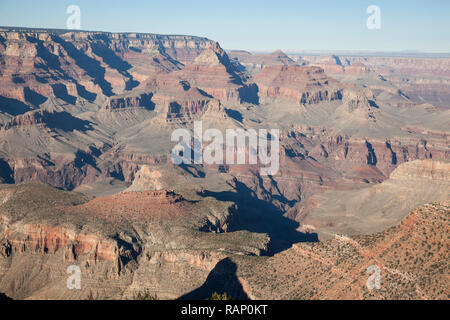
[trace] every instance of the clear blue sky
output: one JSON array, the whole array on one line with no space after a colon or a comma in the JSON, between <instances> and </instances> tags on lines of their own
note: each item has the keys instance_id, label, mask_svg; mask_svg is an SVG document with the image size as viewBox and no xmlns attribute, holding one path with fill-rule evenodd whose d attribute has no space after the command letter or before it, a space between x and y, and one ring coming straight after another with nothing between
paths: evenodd
<instances>
[{"instance_id":1,"label":"clear blue sky","mask_svg":"<svg viewBox=\"0 0 450 320\"><path fill-rule=\"evenodd\" d=\"M83 30L94 30L120 32L143 32L169 34L185 34L203 36L216 40L226 49L242 49L256 51L317 49L318 50L365 50L390 51L413 50L431 52L450 52L450 0L325 0L281 0L275 1L253 0L168 0L130 0L126 1L108 0L0 0L0 25L55 28L65 28L67 18L66 9L69 4L79 5L81 9L81 26ZM368 30L366 26L367 15L366 8L373 4L381 7L381 30Z\"/></svg>"}]
</instances>

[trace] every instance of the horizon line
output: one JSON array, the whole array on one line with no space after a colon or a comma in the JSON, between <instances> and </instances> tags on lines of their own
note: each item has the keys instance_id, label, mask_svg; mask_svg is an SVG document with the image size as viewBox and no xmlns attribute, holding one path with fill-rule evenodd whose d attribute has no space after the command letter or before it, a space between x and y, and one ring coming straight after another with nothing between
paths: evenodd
<instances>
[{"instance_id":1,"label":"horizon line","mask_svg":"<svg viewBox=\"0 0 450 320\"><path fill-rule=\"evenodd\" d=\"M287 54L293 55L298 54L316 55L317 54L355 55L370 54L372 55L377 54L394 54L400 57L402 54L409 58L412 55L447 55L450 59L450 51L422 51L413 49L391 50L382 51L367 49L297 49L266 49L262 50L258 49L255 50L251 49L223 49L228 52L239 51L248 52L252 54L265 54L272 53L279 50ZM96 33L119 34L134 34L168 36L190 37L202 39L220 43L220 40L214 40L208 37L188 34L168 34L148 32L132 31L109 31L99 30L77 29L73 29L50 27L37 27L15 26L0 26L0 29L9 29L18 30L23 29L41 31L51 31L63 33L76 32L89 32Z\"/></svg>"}]
</instances>

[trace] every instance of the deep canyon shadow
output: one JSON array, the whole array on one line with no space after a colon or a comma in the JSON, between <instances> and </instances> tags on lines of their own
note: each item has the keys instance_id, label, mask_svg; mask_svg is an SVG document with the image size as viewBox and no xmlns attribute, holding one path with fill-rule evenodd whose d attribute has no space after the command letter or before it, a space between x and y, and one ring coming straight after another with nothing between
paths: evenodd
<instances>
[{"instance_id":1,"label":"deep canyon shadow","mask_svg":"<svg viewBox=\"0 0 450 320\"><path fill-rule=\"evenodd\" d=\"M205 190L200 194L205 197L212 197L220 201L230 201L237 204L239 213L239 226L238 230L245 230L257 233L265 233L269 235L271 240L268 255L272 255L290 248L293 244L301 242L318 242L318 235L315 233L303 233L296 230L299 226L299 223L283 216L283 211L279 208L269 201L259 200L253 190L240 181L235 180L235 191L229 191L216 192Z\"/></svg>"},{"instance_id":2,"label":"deep canyon shadow","mask_svg":"<svg viewBox=\"0 0 450 320\"><path fill-rule=\"evenodd\" d=\"M221 294L225 293L229 296L231 296L233 300L249 300L249 299L236 275L237 267L235 263L230 258L225 258L217 263L206 279L202 286L180 297L178 300L205 300L210 298L214 292Z\"/></svg>"},{"instance_id":3,"label":"deep canyon shadow","mask_svg":"<svg viewBox=\"0 0 450 320\"><path fill-rule=\"evenodd\" d=\"M27 112L33 110L31 107L20 101L12 98L5 97L0 95L0 110L1 112L5 112L13 116L15 116L26 113Z\"/></svg>"},{"instance_id":4,"label":"deep canyon shadow","mask_svg":"<svg viewBox=\"0 0 450 320\"><path fill-rule=\"evenodd\" d=\"M76 130L83 132L90 131L88 130L93 130L92 124L90 121L81 119L76 117L65 111L50 113L47 115L46 122L47 127L51 129L58 129L67 132L72 132Z\"/></svg>"}]
</instances>

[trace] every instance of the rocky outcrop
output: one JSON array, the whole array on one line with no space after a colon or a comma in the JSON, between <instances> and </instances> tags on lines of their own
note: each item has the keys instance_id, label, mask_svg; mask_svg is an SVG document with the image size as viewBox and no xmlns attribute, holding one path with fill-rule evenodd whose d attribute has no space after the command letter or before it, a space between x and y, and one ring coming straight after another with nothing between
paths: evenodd
<instances>
[{"instance_id":1,"label":"rocky outcrop","mask_svg":"<svg viewBox=\"0 0 450 320\"><path fill-rule=\"evenodd\" d=\"M24 128L32 126L39 126L50 129L57 129L65 131L82 130L86 130L90 128L90 125L88 121L84 121L76 117L65 111L51 111L43 109L39 109L25 113L21 115L17 115L7 122L5 124L2 128L2 130L9 130L15 128Z\"/></svg>"},{"instance_id":2,"label":"rocky outcrop","mask_svg":"<svg viewBox=\"0 0 450 320\"><path fill-rule=\"evenodd\" d=\"M265 66L282 65L294 65L298 64L280 50L278 50L270 54L254 54L244 51L237 50L228 52L229 56L235 64L249 74L254 75L261 71Z\"/></svg>"},{"instance_id":3,"label":"rocky outcrop","mask_svg":"<svg viewBox=\"0 0 450 320\"><path fill-rule=\"evenodd\" d=\"M370 166L377 167L386 178L398 165L402 163L419 159L423 160L428 159L445 160L449 156L445 146L445 139L433 139L433 143L420 139L416 140L397 138L388 139L368 138L367 139L338 134L334 134L332 130L318 127L302 126L297 125L291 130L287 131L283 138L289 145L291 149L288 154L304 157L309 156L321 162L333 162L332 167L341 169L348 168L345 171L366 166Z\"/></svg>"},{"instance_id":4,"label":"rocky outcrop","mask_svg":"<svg viewBox=\"0 0 450 320\"><path fill-rule=\"evenodd\" d=\"M410 180L408 181L419 179L419 180L423 179L433 181L450 181L450 162L434 161L429 159L427 160L421 160L413 161L403 165L401 165L390 175L390 179L397 180Z\"/></svg>"},{"instance_id":5,"label":"rocky outcrop","mask_svg":"<svg viewBox=\"0 0 450 320\"><path fill-rule=\"evenodd\" d=\"M46 225L34 224L15 224L11 226L7 225L4 234L3 256L7 257L14 254L22 254L26 252L47 255L55 254L59 250L63 250L65 261L75 261L78 256L82 255L86 255L91 259L96 260L117 261L119 257L119 251L118 244L110 239L106 239L94 234L84 234L62 227L55 227Z\"/></svg>"},{"instance_id":6,"label":"rocky outcrop","mask_svg":"<svg viewBox=\"0 0 450 320\"><path fill-rule=\"evenodd\" d=\"M269 54L253 54L249 52L236 50L237 51L229 51L228 54L230 58L238 60L241 64L245 66L252 65L259 65L261 69L267 65L295 65L296 63L283 52L279 50Z\"/></svg>"},{"instance_id":7,"label":"rocky outcrop","mask_svg":"<svg viewBox=\"0 0 450 320\"><path fill-rule=\"evenodd\" d=\"M128 108L134 108L141 107L150 109L154 109L154 104L152 101L152 94L141 94L136 96L114 97L109 98L107 103L104 107L104 109L109 111L122 110Z\"/></svg>"},{"instance_id":8,"label":"rocky outcrop","mask_svg":"<svg viewBox=\"0 0 450 320\"><path fill-rule=\"evenodd\" d=\"M19 127L30 126L34 125L45 124L48 118L51 113L45 110L36 110L38 111L29 112L22 115L19 115L15 117L6 123L2 129L7 130L14 127Z\"/></svg>"},{"instance_id":9,"label":"rocky outcrop","mask_svg":"<svg viewBox=\"0 0 450 320\"><path fill-rule=\"evenodd\" d=\"M231 63L227 54L217 43L216 45L203 51L194 61L193 63L187 64L183 70L174 73L174 75L188 81L191 85L200 89L209 95L223 102L232 101L246 101L247 95L241 95L242 89L248 87L244 82L245 78L243 74Z\"/></svg>"},{"instance_id":10,"label":"rocky outcrop","mask_svg":"<svg viewBox=\"0 0 450 320\"><path fill-rule=\"evenodd\" d=\"M164 179L163 174L160 170L156 169L152 170L150 166L144 165L140 169L136 174L132 184L128 190L132 191L155 190L161 190L168 187L163 179Z\"/></svg>"},{"instance_id":11,"label":"rocky outcrop","mask_svg":"<svg viewBox=\"0 0 450 320\"><path fill-rule=\"evenodd\" d=\"M368 74L375 71L374 70L360 61L353 61L348 57L344 57L333 55L328 55L326 56L302 56L302 60L312 65L318 66L324 69L325 73L332 75L363 75Z\"/></svg>"},{"instance_id":12,"label":"rocky outcrop","mask_svg":"<svg viewBox=\"0 0 450 320\"><path fill-rule=\"evenodd\" d=\"M69 209L73 211L84 212L105 218L113 219L122 218L131 219L152 220L153 218L164 219L172 219L190 214L189 210L183 211L176 204L184 200L183 198L171 191L161 190L156 191L128 192L123 192L119 194L108 197L96 198L85 204Z\"/></svg>"},{"instance_id":13,"label":"rocky outcrop","mask_svg":"<svg viewBox=\"0 0 450 320\"><path fill-rule=\"evenodd\" d=\"M321 102L326 102L342 99L342 94L337 81L326 76L323 69L316 67L284 66L267 66L259 73L258 73L254 80L258 87L258 92L261 100L270 99L285 99L300 104L315 104Z\"/></svg>"},{"instance_id":14,"label":"rocky outcrop","mask_svg":"<svg viewBox=\"0 0 450 320\"><path fill-rule=\"evenodd\" d=\"M343 104L348 106L350 112L358 108L368 108L372 107L376 105L374 101L375 99L374 95L369 89L361 90L344 89L343 91L342 100Z\"/></svg>"},{"instance_id":15,"label":"rocky outcrop","mask_svg":"<svg viewBox=\"0 0 450 320\"><path fill-rule=\"evenodd\" d=\"M226 116L221 105L219 101L206 98L201 98L198 100L185 100L173 98L164 97L158 96L156 99L165 101L161 113L164 117L166 122L180 121L184 123L189 122L196 118L203 115L208 111L218 114L222 114L222 118Z\"/></svg>"},{"instance_id":16,"label":"rocky outcrop","mask_svg":"<svg viewBox=\"0 0 450 320\"><path fill-rule=\"evenodd\" d=\"M439 107L448 108L448 93L450 74L449 69L450 59L446 58L438 58L419 56L421 55L408 57L403 57L363 56L304 56L302 59L313 65L321 66L327 74L343 76L365 76L377 74L379 79L383 82L393 84L398 88L409 98L416 103L430 103Z\"/></svg>"},{"instance_id":17,"label":"rocky outcrop","mask_svg":"<svg viewBox=\"0 0 450 320\"><path fill-rule=\"evenodd\" d=\"M167 75L161 75L156 78L148 80L145 84L145 91L153 92L152 99L152 103L154 103L155 109L164 122L189 122L195 118L199 118L207 112L215 113L219 116L226 117L220 100L215 98L204 91L194 86L194 82L188 76L184 77L176 73L172 73Z\"/></svg>"}]
</instances>

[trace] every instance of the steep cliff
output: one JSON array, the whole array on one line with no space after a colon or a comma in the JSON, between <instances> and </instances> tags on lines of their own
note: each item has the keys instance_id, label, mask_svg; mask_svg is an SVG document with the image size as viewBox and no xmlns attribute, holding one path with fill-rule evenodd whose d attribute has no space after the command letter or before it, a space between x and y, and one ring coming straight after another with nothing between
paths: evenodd
<instances>
[{"instance_id":1,"label":"steep cliff","mask_svg":"<svg viewBox=\"0 0 450 320\"><path fill-rule=\"evenodd\" d=\"M244 231L230 232L240 226L232 203L225 204L209 199L199 202L188 201L170 191L127 192L110 197L88 200L80 194L59 191L41 184L24 184L13 187L2 187L0 191L1 202L0 213L0 291L16 299L86 299L90 297L98 299L119 299L130 298L149 290L160 298L176 298L193 290L200 285L217 263L231 254L264 254L268 249L268 239L266 235L257 235ZM66 271L69 266L77 266L81 271L81 290L72 290L66 286L69 275ZM170 273L185 274L190 276L173 278Z\"/></svg>"}]
</instances>

